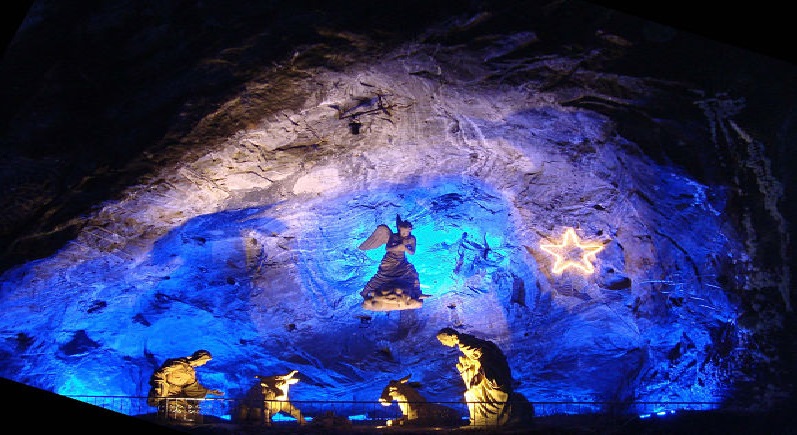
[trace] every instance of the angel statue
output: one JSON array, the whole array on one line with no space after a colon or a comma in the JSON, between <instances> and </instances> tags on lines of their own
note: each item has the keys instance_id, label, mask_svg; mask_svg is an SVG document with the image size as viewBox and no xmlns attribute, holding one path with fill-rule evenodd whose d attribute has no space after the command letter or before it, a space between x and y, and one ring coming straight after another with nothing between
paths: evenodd
<instances>
[{"instance_id":1,"label":"angel statue","mask_svg":"<svg viewBox=\"0 0 797 435\"><path fill-rule=\"evenodd\" d=\"M416 309L422 307L423 300L429 296L421 293L418 273L412 264L408 262L405 253L412 255L416 250L416 238L411 233L413 227L411 223L402 219L397 214L396 221L397 233L393 233L387 225L380 224L367 239L359 246L359 250L371 250L386 244L386 252L382 259L377 272L368 282L362 290L361 295L364 299L362 308L374 311L386 311Z\"/></svg>"}]
</instances>

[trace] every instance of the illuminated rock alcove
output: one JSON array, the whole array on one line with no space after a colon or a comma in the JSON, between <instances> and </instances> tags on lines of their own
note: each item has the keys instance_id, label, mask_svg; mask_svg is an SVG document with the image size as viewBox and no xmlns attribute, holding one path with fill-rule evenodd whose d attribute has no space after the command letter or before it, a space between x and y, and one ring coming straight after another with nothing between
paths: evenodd
<instances>
[{"instance_id":1,"label":"illuminated rock alcove","mask_svg":"<svg viewBox=\"0 0 797 435\"><path fill-rule=\"evenodd\" d=\"M788 396L787 375L760 375L758 370L772 361L771 344L760 335L780 331L779 321L791 311L788 276L779 275L788 256L765 256L788 247L773 176L759 139L739 115L745 103L734 95L712 94L689 84L616 71L617 62L634 51L618 36L592 32L581 47L553 44L542 29L509 27L500 32L467 10L400 41L378 42L373 34L318 28L316 45L296 45L290 54L254 66L233 54L269 40L231 40L191 66L201 81L226 74L231 83L195 122L174 122L161 147L141 154L155 169L93 204L91 211L71 217L75 234L46 255L6 268L0 281L1 376L63 395L146 396L148 375L164 360L208 348L215 358L198 371L204 384L242 398L255 375L298 371L301 382L291 388L291 399L376 401L387 382L411 374L429 401L460 401L463 387L454 367L457 352L436 342L434 333L446 326L495 342L506 353L518 391L531 401L717 402L767 406ZM419 272L423 293L430 295L421 309L384 312L363 310L359 291L375 272L384 249L361 251L356 248L381 223L394 229L395 215L413 222L418 251L408 259ZM560 245L567 229L594 248L587 267L554 271L556 257L540 245ZM683 156L688 149L704 149L694 159L717 153L725 166L715 172ZM775 189L740 190L740 178ZM19 151L17 170L39 165ZM112 109L135 112L135 103ZM250 38L270 38L252 31Z\"/></svg>"}]
</instances>

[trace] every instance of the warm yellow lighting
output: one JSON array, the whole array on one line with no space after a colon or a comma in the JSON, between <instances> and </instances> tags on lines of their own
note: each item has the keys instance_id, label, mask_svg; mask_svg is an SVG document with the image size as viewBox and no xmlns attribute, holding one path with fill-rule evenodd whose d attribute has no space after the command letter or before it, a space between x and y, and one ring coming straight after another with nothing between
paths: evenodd
<instances>
[{"instance_id":1,"label":"warm yellow lighting","mask_svg":"<svg viewBox=\"0 0 797 435\"><path fill-rule=\"evenodd\" d=\"M592 263L597 253L603 249L604 245L600 242L583 243L575 232L574 228L566 228L562 240L561 244L540 244L541 249L551 254L555 257L555 261L552 272L556 274L561 274L565 269L574 268L585 274L590 274L594 272L594 267Z\"/></svg>"}]
</instances>

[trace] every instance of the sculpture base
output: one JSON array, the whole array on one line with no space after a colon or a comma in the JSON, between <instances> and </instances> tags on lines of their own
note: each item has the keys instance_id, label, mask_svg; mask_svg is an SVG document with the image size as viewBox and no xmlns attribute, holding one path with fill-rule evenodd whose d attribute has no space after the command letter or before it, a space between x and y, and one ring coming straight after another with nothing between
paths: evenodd
<instances>
[{"instance_id":1,"label":"sculpture base","mask_svg":"<svg viewBox=\"0 0 797 435\"><path fill-rule=\"evenodd\" d=\"M158 406L158 416L160 420L167 421L194 423L203 423L203 418L199 411L199 406L197 402L189 403L188 401L177 399L164 399Z\"/></svg>"},{"instance_id":2,"label":"sculpture base","mask_svg":"<svg viewBox=\"0 0 797 435\"><path fill-rule=\"evenodd\" d=\"M390 294L386 295L373 296L364 300L361 308L372 311L389 311L418 309L423 306L423 301L421 300L411 298L404 294Z\"/></svg>"}]
</instances>

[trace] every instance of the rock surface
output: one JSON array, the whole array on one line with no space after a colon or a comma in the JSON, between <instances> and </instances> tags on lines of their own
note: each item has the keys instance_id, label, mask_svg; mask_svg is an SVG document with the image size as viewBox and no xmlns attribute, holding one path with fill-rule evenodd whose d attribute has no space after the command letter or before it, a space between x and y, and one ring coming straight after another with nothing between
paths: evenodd
<instances>
[{"instance_id":1,"label":"rock surface","mask_svg":"<svg viewBox=\"0 0 797 435\"><path fill-rule=\"evenodd\" d=\"M794 373L782 346L794 347L789 238L778 145L788 141L793 114L776 78L795 76L794 67L747 53L773 79L761 93L749 82L765 75L740 67L726 90L697 72L694 79L661 56L688 46L691 36L581 3L440 7L405 29L378 18L410 15L412 4L389 11L288 10L279 2L230 10L198 3L182 10L156 2L113 2L98 10L77 10L45 1L37 2L3 62L3 76L13 83L4 93L19 106L3 108L4 146L6 268L0 281L1 376L64 395L146 395L148 375L165 359L209 348L215 359L200 370L204 384L242 398L254 375L300 370L293 399L375 401L388 381L411 373L428 400L457 401L462 391L452 351L437 344L433 334L447 325L497 343L508 357L519 392L531 401L602 401L721 402L749 409L770 409L790 398ZM363 311L359 292L376 269L383 252L356 249L378 224L390 224L397 213L413 223L418 252L409 258L418 270L425 299L422 309L390 312ZM595 273L552 272L554 258L539 245L559 242L568 227L582 240L603 245L592 261ZM65 41L50 41L57 13L70 11ZM765 99L774 113L764 121L743 111ZM33 56L33 47L64 50L48 64ZM697 41L707 54L722 63L722 50ZM552 30L576 23L575 12L585 21L568 34ZM780 119L781 137L765 128Z\"/></svg>"}]
</instances>

